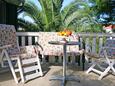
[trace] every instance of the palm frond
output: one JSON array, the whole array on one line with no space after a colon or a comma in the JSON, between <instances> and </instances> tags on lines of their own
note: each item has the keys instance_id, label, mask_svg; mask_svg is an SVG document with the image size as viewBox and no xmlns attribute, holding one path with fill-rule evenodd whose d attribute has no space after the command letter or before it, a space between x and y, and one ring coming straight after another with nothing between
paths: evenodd
<instances>
[{"instance_id":1,"label":"palm frond","mask_svg":"<svg viewBox=\"0 0 115 86\"><path fill-rule=\"evenodd\" d=\"M35 4L31 2L27 2L26 4L25 2L24 8L23 12L24 11L23 17L24 16L28 16L34 20L34 22L38 24L38 26L39 24L42 31L44 29L43 25L44 27L44 23L42 17L41 10L38 9L36 5L33 5Z\"/></svg>"},{"instance_id":2,"label":"palm frond","mask_svg":"<svg viewBox=\"0 0 115 86\"><path fill-rule=\"evenodd\" d=\"M37 27L37 25L24 20L20 18L18 20L19 27L25 28L24 29L24 31L39 31L41 28L40 29L38 25Z\"/></svg>"},{"instance_id":3,"label":"palm frond","mask_svg":"<svg viewBox=\"0 0 115 86\"><path fill-rule=\"evenodd\" d=\"M61 16L60 12L62 4L62 1L64 0L53 0L55 1L52 0L52 21L53 27L51 28L55 28L55 29L57 32L62 24L61 21ZM57 3L58 1L58 5Z\"/></svg>"},{"instance_id":4,"label":"palm frond","mask_svg":"<svg viewBox=\"0 0 115 86\"><path fill-rule=\"evenodd\" d=\"M53 1L49 0L37 0L39 1L42 8L43 14L42 12L42 17L45 19L43 21L45 22L45 26L46 30L47 30L51 29L49 27L52 20L52 3L51 2Z\"/></svg>"},{"instance_id":5,"label":"palm frond","mask_svg":"<svg viewBox=\"0 0 115 86\"><path fill-rule=\"evenodd\" d=\"M64 22L66 18L72 13L80 9L81 10L83 10L79 8L80 5L85 7L83 8L89 10L89 6L84 2L81 0L77 0L73 2L72 2L62 10L62 19Z\"/></svg>"},{"instance_id":6,"label":"palm frond","mask_svg":"<svg viewBox=\"0 0 115 86\"><path fill-rule=\"evenodd\" d=\"M71 14L65 19L64 23L66 26L67 28L69 26L71 22L77 18L78 19L84 16L87 16L89 14L85 14L84 11L80 10L78 10L76 11Z\"/></svg>"}]
</instances>

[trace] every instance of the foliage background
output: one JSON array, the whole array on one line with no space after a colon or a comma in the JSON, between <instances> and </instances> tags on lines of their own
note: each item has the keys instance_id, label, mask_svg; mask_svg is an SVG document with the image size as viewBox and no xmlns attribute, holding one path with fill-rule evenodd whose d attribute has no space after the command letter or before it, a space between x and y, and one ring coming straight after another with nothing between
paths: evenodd
<instances>
[{"instance_id":1,"label":"foliage background","mask_svg":"<svg viewBox=\"0 0 115 86\"><path fill-rule=\"evenodd\" d=\"M23 18L20 18L18 19L19 27L24 28L22 31L58 31L62 30L66 28L67 29L71 29L77 32L104 32L102 28L103 22L105 21L100 22L100 18L99 18L101 13L105 12L109 12L110 8L108 6L108 0L75 0L68 5L63 8L62 9L62 5L64 1L65 0L38 0L38 1L40 4L41 8L38 8L38 6L30 0L26 0L26 1L22 9L23 9L19 14L23 12L23 17L28 16L35 21L32 23L28 21ZM110 18L105 18L106 21L110 20L108 19Z\"/></svg>"}]
</instances>

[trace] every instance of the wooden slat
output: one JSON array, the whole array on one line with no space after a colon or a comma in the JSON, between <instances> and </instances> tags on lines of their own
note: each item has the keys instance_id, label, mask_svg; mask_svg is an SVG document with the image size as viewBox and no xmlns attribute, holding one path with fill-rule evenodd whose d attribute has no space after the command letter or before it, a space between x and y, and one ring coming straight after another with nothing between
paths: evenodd
<instances>
[{"instance_id":1,"label":"wooden slat","mask_svg":"<svg viewBox=\"0 0 115 86\"><path fill-rule=\"evenodd\" d=\"M85 43L86 41L85 47L87 53L88 51L88 46L90 46L89 43L89 38L86 38L86 39Z\"/></svg>"},{"instance_id":2,"label":"wooden slat","mask_svg":"<svg viewBox=\"0 0 115 86\"><path fill-rule=\"evenodd\" d=\"M102 48L103 44L103 38L101 36L99 39L99 53Z\"/></svg>"},{"instance_id":3,"label":"wooden slat","mask_svg":"<svg viewBox=\"0 0 115 86\"><path fill-rule=\"evenodd\" d=\"M83 32L85 33L77 33L75 34L79 34L80 37L111 37L111 36L115 37L115 34L113 32L112 34L106 33L87 33Z\"/></svg>"},{"instance_id":4,"label":"wooden slat","mask_svg":"<svg viewBox=\"0 0 115 86\"><path fill-rule=\"evenodd\" d=\"M19 41L19 37L18 36L16 37L17 41Z\"/></svg>"},{"instance_id":5,"label":"wooden slat","mask_svg":"<svg viewBox=\"0 0 115 86\"><path fill-rule=\"evenodd\" d=\"M96 53L96 37L94 37L92 41L92 53Z\"/></svg>"},{"instance_id":6,"label":"wooden slat","mask_svg":"<svg viewBox=\"0 0 115 86\"><path fill-rule=\"evenodd\" d=\"M19 69L15 69L15 72L19 72L20 70Z\"/></svg>"},{"instance_id":7,"label":"wooden slat","mask_svg":"<svg viewBox=\"0 0 115 86\"><path fill-rule=\"evenodd\" d=\"M40 75L40 73L34 73L30 75L27 75L26 74L25 79L28 80L39 77Z\"/></svg>"},{"instance_id":8,"label":"wooden slat","mask_svg":"<svg viewBox=\"0 0 115 86\"><path fill-rule=\"evenodd\" d=\"M28 37L28 45L32 45L32 37Z\"/></svg>"},{"instance_id":9,"label":"wooden slat","mask_svg":"<svg viewBox=\"0 0 115 86\"><path fill-rule=\"evenodd\" d=\"M39 38L40 37L35 37L35 42L38 42Z\"/></svg>"},{"instance_id":10,"label":"wooden slat","mask_svg":"<svg viewBox=\"0 0 115 86\"><path fill-rule=\"evenodd\" d=\"M31 59L26 59L22 60L22 64L25 65L23 64L28 64L36 62L38 60L35 58L29 58Z\"/></svg>"},{"instance_id":11,"label":"wooden slat","mask_svg":"<svg viewBox=\"0 0 115 86\"><path fill-rule=\"evenodd\" d=\"M19 36L39 36L39 32L16 32L16 35Z\"/></svg>"},{"instance_id":12,"label":"wooden slat","mask_svg":"<svg viewBox=\"0 0 115 86\"><path fill-rule=\"evenodd\" d=\"M91 70L99 74L102 74L102 72L98 70L94 69Z\"/></svg>"},{"instance_id":13,"label":"wooden slat","mask_svg":"<svg viewBox=\"0 0 115 86\"><path fill-rule=\"evenodd\" d=\"M80 37L80 43L81 43L79 47L79 49L83 49L83 39L84 38Z\"/></svg>"},{"instance_id":14,"label":"wooden slat","mask_svg":"<svg viewBox=\"0 0 115 86\"><path fill-rule=\"evenodd\" d=\"M39 69L38 65L34 65L32 66L31 66L23 68L24 73L32 71Z\"/></svg>"},{"instance_id":15,"label":"wooden slat","mask_svg":"<svg viewBox=\"0 0 115 86\"><path fill-rule=\"evenodd\" d=\"M23 35L21 41L22 46L25 46L25 37Z\"/></svg>"}]
</instances>

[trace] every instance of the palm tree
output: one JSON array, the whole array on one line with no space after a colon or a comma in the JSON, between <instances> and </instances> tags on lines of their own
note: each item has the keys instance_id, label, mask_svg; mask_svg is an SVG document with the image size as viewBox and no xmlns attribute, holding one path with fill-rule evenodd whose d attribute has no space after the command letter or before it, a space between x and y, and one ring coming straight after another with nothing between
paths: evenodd
<instances>
[{"instance_id":1,"label":"palm tree","mask_svg":"<svg viewBox=\"0 0 115 86\"><path fill-rule=\"evenodd\" d=\"M58 11L60 11L60 7L61 7L63 1L59 0L58 0L59 2L60 3L56 3L56 0L55 1L55 2L51 0L37 0L39 1L42 8L43 9L38 8L33 2L29 1L25 3L23 11L24 11L24 15L22 16L27 16L31 17L34 21L34 24L37 25L38 29L38 31L50 31L54 29L55 31L58 27L59 28L61 18L61 14L56 14L61 12ZM23 26L27 26L28 25L26 24L31 22L25 21L23 21L23 23ZM24 20L22 19L19 20L20 22L22 22L22 21L20 21L21 20ZM26 22L25 24L24 22L25 22Z\"/></svg>"},{"instance_id":2,"label":"palm tree","mask_svg":"<svg viewBox=\"0 0 115 86\"><path fill-rule=\"evenodd\" d=\"M102 30L99 29L100 25L98 23L95 18L96 16L95 10L91 8L93 8L93 3L91 7L89 4L91 3L86 1L88 0L76 0L75 2L77 7L75 8L79 9L77 11L79 12L78 15L75 15L78 17L71 22L74 23L75 28L76 27L75 31L80 32L99 32Z\"/></svg>"},{"instance_id":3,"label":"palm tree","mask_svg":"<svg viewBox=\"0 0 115 86\"><path fill-rule=\"evenodd\" d=\"M67 28L72 27L70 28L77 29L73 26L76 26L74 25L78 23L75 21L83 17L84 16L90 17L87 15L89 15L87 11L88 10L81 9L77 9L79 8L75 6L78 6L80 4L84 5L86 9L86 7L88 7L84 2L83 4L83 0L81 3L81 0L77 0L71 3L67 6L63 8L62 9L62 4L64 0L38 0L41 6L41 9L36 6L33 2L29 1L25 3L23 11L24 11L24 15L22 16L27 16L31 17L34 21L34 26L35 24L38 28L38 31L59 31L60 29ZM26 21L25 21L24 20L23 24L24 27L24 25L26 26L28 22L29 23L31 22ZM25 23L24 22L26 22L26 25ZM23 20L22 18L21 20Z\"/></svg>"},{"instance_id":4,"label":"palm tree","mask_svg":"<svg viewBox=\"0 0 115 86\"><path fill-rule=\"evenodd\" d=\"M102 25L98 20L97 14L98 15L100 15L100 13L109 11L108 4L108 0L81 0L81 2L80 6L85 6L83 7L84 11L83 9L84 12L81 13L83 13L81 18L80 16L77 20L74 21L78 23L76 25L77 29L75 30L79 31L83 32L81 31L90 32L102 32L103 30L102 29ZM79 0L75 0L77 1Z\"/></svg>"},{"instance_id":5,"label":"palm tree","mask_svg":"<svg viewBox=\"0 0 115 86\"><path fill-rule=\"evenodd\" d=\"M101 25L100 26L97 20L96 22L96 16L100 13L106 8L107 8L106 4L106 0L102 0L100 3L100 0L75 0L75 1L71 3L67 6L63 8L62 9L62 4L64 0L38 0L40 4L41 8L38 8L34 3L30 1L26 2L23 9L24 13L23 17L24 16L28 16L31 17L34 21L34 23L29 23L31 22L26 21L22 18L23 19L19 19L19 25L21 22L21 26L26 27L27 27L27 24L30 24L36 27L38 31L59 31L60 29L69 28L70 28L78 32L78 31L97 32L102 32ZM89 3L93 3L93 6L89 6ZM88 3L85 2L88 1ZM103 5L103 6L101 5L102 3Z\"/></svg>"}]
</instances>

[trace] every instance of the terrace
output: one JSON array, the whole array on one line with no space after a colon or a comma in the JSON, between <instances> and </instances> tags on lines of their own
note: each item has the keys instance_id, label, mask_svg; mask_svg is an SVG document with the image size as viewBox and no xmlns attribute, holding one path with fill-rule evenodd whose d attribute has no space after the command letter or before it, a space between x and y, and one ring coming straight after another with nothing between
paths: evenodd
<instances>
[{"instance_id":1,"label":"terrace","mask_svg":"<svg viewBox=\"0 0 115 86\"><path fill-rule=\"evenodd\" d=\"M37 78L27 82L28 83L23 84L23 83L16 84L14 81L13 76L12 78L11 72L7 72L3 73L0 74L0 86L12 86L10 85L15 86L38 86L38 85L41 86L60 86L60 81L49 81L49 78L53 75L57 74L58 75L62 74L62 66L48 65L44 67L45 64L42 65L43 69L43 72L47 71L47 73L42 77ZM69 66L68 68L69 68L68 72L70 72L68 73L76 76L80 78L79 79L82 81L80 83L73 81L67 81L67 82L66 86L93 86L91 85L96 86L114 86L115 84L114 79L115 81L115 77L112 75L110 75L101 80L97 80L98 75L93 73L91 73L87 75L85 72L86 71L81 71L78 66L74 66L74 69L73 66Z\"/></svg>"},{"instance_id":2,"label":"terrace","mask_svg":"<svg viewBox=\"0 0 115 86\"><path fill-rule=\"evenodd\" d=\"M100 64L98 64L105 68L101 69L105 71L103 72L98 71L99 68L94 68L96 69L91 68L93 63L95 66L95 64L94 60L99 59L98 61L101 62L101 58L97 57L101 57L100 53L101 51L105 51L103 45L106 45L106 40L114 41L115 37L115 4L115 0L108 0L108 4L104 3L107 2L102 0L103 1L97 2L100 0L94 0L94 3L92 4L87 0L75 0L75 2L73 5L73 2L64 9L64 8L61 2L57 4L58 0L51 0L51 2L55 2L50 6L48 2L47 4L47 0L31 0L29 1L34 1L32 2L28 2L29 0L0 0L0 11L1 9L0 18L0 73L0 86L55 86L110 86L114 86L115 84L114 79L115 81L115 42L109 42L110 47L112 46L113 51L108 52L112 54L113 58L108 58L109 56L104 52L103 56L105 61ZM2 55L1 51L3 47L1 46L5 37L11 37L7 35L8 34L3 35L1 29L6 29L1 27L3 23L3 27L8 24L8 28L11 29L9 26L14 25L16 29L16 36L11 38L11 43L14 38L16 38L19 44L19 47L28 46L31 46L36 44L40 44L42 48L37 53L38 59L40 59L40 62L33 63L32 62L37 61L34 58L28 58L31 59L26 61L26 59L20 60L19 57L14 61L10 62L14 65L11 67L12 66L8 62L4 60L4 63L1 59ZM60 37L61 39L65 38L56 33L63 30L66 27L67 30L68 28L76 32L68 37L64 37L68 39L67 40L63 39L66 41L60 41ZM20 19L18 19L17 15L24 11L30 14L35 24L28 22L23 21L24 18ZM30 73L37 72L37 74L35 75L29 76L29 78L35 77L40 74L40 67L38 68L39 64L37 63L40 63L43 74L43 77L41 73L40 77L34 78L26 81L26 72L28 72L27 75ZM104 32L103 28L105 24L109 24L113 26L109 28L107 32L111 32L113 28L113 33L104 33ZM59 75L57 76L63 75L60 80L54 80L50 80L53 75ZM16 81L12 71L12 68L19 68L19 69L14 70L18 78L19 83L15 82ZM108 12L109 10L109 18L106 14L106 12L101 14L97 16L97 14L93 14L93 13L102 11L106 11L106 8ZM70 79L73 75L75 79L80 80L80 82L75 80L68 81L68 75L70 76ZM35 9L37 5L37 1L40 2L41 8L37 7L39 9L37 10ZM27 66L28 65L21 65L26 63L31 63L29 68L23 68ZM67 51L65 54L66 49L62 45L69 46L67 45L71 45L74 47L67 47ZM33 50L31 47L29 47L29 49L33 53L31 54L36 53L36 49ZM18 26L23 27L22 31L18 31ZM92 10L93 6L100 9L98 9ZM49 44L49 41L56 41L56 42ZM88 73L88 69L89 71L91 70L95 72ZM104 75L101 80L99 80L101 75ZM74 36L78 38L73 41ZM23 75L26 82L23 82ZM22 66L22 70L18 65ZM43 47L44 52L41 52ZM61 83L61 79L64 83L65 84ZM92 7L88 7L88 5L91 5ZM105 4L102 6L101 8L101 4ZM86 9L82 9L85 7L86 5ZM95 18L99 19L97 20L93 19ZM53 51L57 51L54 54ZM67 0L70 1L74 1L74 0ZM33 71L34 68L37 69ZM22 75L21 77L21 72L23 73ZM58 1L62 1L64 0L60 0ZM28 3L24 3L27 1ZM2 36L6 36L2 38ZM8 59L7 55L6 53L6 56ZM34 5L31 4L33 3ZM93 4L96 3L95 5ZM62 28L59 27L64 27ZM84 50L82 51L79 50ZM41 54L43 53L44 55ZM34 65L35 67L32 66ZM67 79L66 77L67 74Z\"/></svg>"},{"instance_id":3,"label":"terrace","mask_svg":"<svg viewBox=\"0 0 115 86\"><path fill-rule=\"evenodd\" d=\"M36 85L43 86L58 86L60 85L60 81L49 81L49 78L53 75L61 75L62 73L62 58L61 60L54 57L50 58L44 57L48 59L46 59L41 62L42 67L44 76L43 77L39 77L35 79L29 81L24 84L25 83L20 83L18 84L14 83L14 80L12 76L10 70L9 72L8 68L0 68L0 77L3 77L1 78L0 79L0 86L11 86L9 85L16 86L16 85L23 86L38 86ZM71 57L71 59L67 59L67 63L69 63L67 69L67 74L73 75L80 79L80 83L79 83L75 81L67 81L67 82L66 86L77 86L75 85L82 86L93 86L91 85L98 86L114 86L115 82L114 84L115 77L113 75L109 75L105 77L101 80L98 80L98 75L94 73L86 74L86 71L90 65L86 60L85 63L85 69L83 72L82 68L83 64L82 64L84 60L81 59L81 63L79 67L78 64L76 60L74 60L78 57ZM86 50L89 43L90 41L92 48L92 52L98 53L99 49L103 46L104 39L111 37L109 36L115 37L115 34L109 34L95 33L89 34L91 33L77 33L75 34L79 34L80 38L79 39L80 43L82 41L83 45L82 43L79 47L83 47L84 46ZM20 46L29 45L33 44L37 41L39 40L39 32L17 32L16 34L20 44ZM34 42L32 41L34 38ZM51 31L50 34L52 33ZM44 82L45 80L45 84Z\"/></svg>"}]
</instances>

